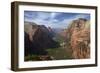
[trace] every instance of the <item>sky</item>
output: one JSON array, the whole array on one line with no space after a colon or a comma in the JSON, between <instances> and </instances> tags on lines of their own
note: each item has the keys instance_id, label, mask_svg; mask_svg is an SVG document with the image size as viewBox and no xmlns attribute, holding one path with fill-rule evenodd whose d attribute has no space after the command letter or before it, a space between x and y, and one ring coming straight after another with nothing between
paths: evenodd
<instances>
[{"instance_id":1,"label":"sky","mask_svg":"<svg viewBox=\"0 0 100 73\"><path fill-rule=\"evenodd\" d=\"M90 14L82 13L69 13L65 12L67 13L61 12L44 12L40 11L42 12L38 11L24 11L24 21L30 22L34 22L38 24L39 25L45 25L46 27L57 28L67 28L67 27L72 21L77 19L80 18L84 18L88 20L90 20Z\"/></svg>"}]
</instances>

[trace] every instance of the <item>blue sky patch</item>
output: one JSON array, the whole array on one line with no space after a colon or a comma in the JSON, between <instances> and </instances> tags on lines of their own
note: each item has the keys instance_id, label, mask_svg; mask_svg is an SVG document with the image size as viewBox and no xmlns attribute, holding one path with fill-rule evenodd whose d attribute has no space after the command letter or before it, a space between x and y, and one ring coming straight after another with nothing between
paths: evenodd
<instances>
[{"instance_id":1,"label":"blue sky patch","mask_svg":"<svg viewBox=\"0 0 100 73\"><path fill-rule=\"evenodd\" d=\"M24 11L24 21L30 22L34 22L38 24L39 25L45 25L46 27L57 28L66 28L70 22L79 18L84 18L88 20L90 20L90 14L82 13L69 13L65 12L67 13L63 12L50 12L36 11Z\"/></svg>"}]
</instances>

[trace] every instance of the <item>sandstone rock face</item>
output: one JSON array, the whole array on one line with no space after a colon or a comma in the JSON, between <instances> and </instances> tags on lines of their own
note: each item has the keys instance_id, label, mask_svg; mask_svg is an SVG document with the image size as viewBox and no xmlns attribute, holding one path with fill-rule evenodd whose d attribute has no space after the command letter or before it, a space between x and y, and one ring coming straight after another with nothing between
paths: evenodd
<instances>
[{"instance_id":1,"label":"sandstone rock face","mask_svg":"<svg viewBox=\"0 0 100 73\"><path fill-rule=\"evenodd\" d=\"M25 27L24 31L25 29L24 43L25 41L25 54L26 56L30 54L33 55L31 54L38 55L46 55L47 53L45 50L45 49L50 48L55 48L59 46L59 44L55 41L53 40L51 35L52 35L50 31L51 30L47 30L49 29L43 25L38 25L34 23L30 23L26 22L28 23L25 23L24 29Z\"/></svg>"},{"instance_id":2,"label":"sandstone rock face","mask_svg":"<svg viewBox=\"0 0 100 73\"><path fill-rule=\"evenodd\" d=\"M90 29L85 26L87 26L87 22L89 22L85 19L80 18L80 19L73 21L71 25L72 25L70 29L70 41L71 47L73 52L72 53L73 58L77 59L88 58L90 57Z\"/></svg>"}]
</instances>

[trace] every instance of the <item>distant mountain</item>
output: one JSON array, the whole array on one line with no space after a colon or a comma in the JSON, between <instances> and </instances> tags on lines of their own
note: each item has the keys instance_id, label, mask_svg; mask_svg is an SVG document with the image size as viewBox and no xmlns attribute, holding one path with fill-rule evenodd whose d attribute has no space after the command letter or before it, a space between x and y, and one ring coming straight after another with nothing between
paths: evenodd
<instances>
[{"instance_id":1,"label":"distant mountain","mask_svg":"<svg viewBox=\"0 0 100 73\"><path fill-rule=\"evenodd\" d=\"M63 29L61 28L52 28L52 29L55 33L59 33L63 31Z\"/></svg>"},{"instance_id":2,"label":"distant mountain","mask_svg":"<svg viewBox=\"0 0 100 73\"><path fill-rule=\"evenodd\" d=\"M45 49L50 48L55 48L59 46L59 44L55 41L53 40L51 34L52 36L52 34L48 28L43 25L38 25L34 23L31 23L25 22L24 28L26 29L24 29L25 33L24 39L25 43L24 46L25 44L25 55L33 54L40 55L44 55L48 53L45 51Z\"/></svg>"},{"instance_id":3,"label":"distant mountain","mask_svg":"<svg viewBox=\"0 0 100 73\"><path fill-rule=\"evenodd\" d=\"M55 38L61 37L62 38L65 40L66 40L67 34L66 29L60 28L55 28L51 29L55 32Z\"/></svg>"}]
</instances>

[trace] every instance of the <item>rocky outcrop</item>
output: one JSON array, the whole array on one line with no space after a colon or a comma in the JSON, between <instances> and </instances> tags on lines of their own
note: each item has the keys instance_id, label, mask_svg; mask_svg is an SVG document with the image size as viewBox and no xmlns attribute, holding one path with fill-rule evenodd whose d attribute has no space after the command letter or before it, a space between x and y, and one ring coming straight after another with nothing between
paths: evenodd
<instances>
[{"instance_id":1,"label":"rocky outcrop","mask_svg":"<svg viewBox=\"0 0 100 73\"><path fill-rule=\"evenodd\" d=\"M89 21L85 20L87 19L79 18L81 19L74 20L71 25L69 29L69 33L68 31L69 34L67 34L71 36L69 37L71 46L73 52L72 53L73 58L77 59L88 58L90 57L90 27L89 29L90 26L87 27L87 25L89 25ZM88 21L88 24L87 23Z\"/></svg>"},{"instance_id":2,"label":"rocky outcrop","mask_svg":"<svg viewBox=\"0 0 100 73\"><path fill-rule=\"evenodd\" d=\"M38 25L34 24L36 25L32 24L31 24L27 22L29 24L25 24L24 28L25 26L25 37L24 35L25 39L24 38L25 42L25 54L26 56L30 54L30 55L34 54L35 55L45 55L48 53L44 50L46 49L49 48L53 49L51 48L55 48L59 46L59 44L55 41L53 40L51 35L53 34L49 32L51 31L49 30L48 29L48 28L43 25Z\"/></svg>"}]
</instances>

